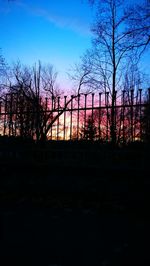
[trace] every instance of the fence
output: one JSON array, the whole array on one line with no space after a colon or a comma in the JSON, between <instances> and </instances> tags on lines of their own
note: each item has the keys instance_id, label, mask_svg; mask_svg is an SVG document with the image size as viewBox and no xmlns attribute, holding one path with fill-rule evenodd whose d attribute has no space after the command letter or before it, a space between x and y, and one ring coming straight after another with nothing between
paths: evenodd
<instances>
[{"instance_id":1,"label":"fence","mask_svg":"<svg viewBox=\"0 0 150 266\"><path fill-rule=\"evenodd\" d=\"M30 97L24 94L15 93L7 94L5 96L0 103L0 133L3 137L5 135L12 136L24 136L31 137L34 139L40 139L44 134L48 139L61 140L67 140L82 139L110 141L111 137L111 124L112 100L110 92L93 94L83 94L61 97L44 98ZM134 91L135 90L116 92L114 109L115 117L115 131L118 142L124 142L128 141L141 140L146 132L150 122L148 110L150 102L150 88L146 92L141 89Z\"/></svg>"}]
</instances>

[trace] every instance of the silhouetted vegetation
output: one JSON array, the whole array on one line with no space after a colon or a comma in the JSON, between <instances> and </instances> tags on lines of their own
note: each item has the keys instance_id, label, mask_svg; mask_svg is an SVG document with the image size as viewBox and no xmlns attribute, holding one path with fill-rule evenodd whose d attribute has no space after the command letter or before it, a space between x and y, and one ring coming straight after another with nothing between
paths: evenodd
<instances>
[{"instance_id":1,"label":"silhouetted vegetation","mask_svg":"<svg viewBox=\"0 0 150 266\"><path fill-rule=\"evenodd\" d=\"M2 94L0 105L0 127L1 135L13 136L25 138L30 138L37 141L44 140L60 140L79 139L106 141L111 142L111 132L110 128L111 120L111 104L108 99L109 94L108 93L96 95L92 94L86 95L88 94L80 94L66 98L66 96L60 100L60 96L56 96L51 98L44 98L33 93L26 92L18 87L11 87L12 92ZM148 141L149 129L149 116L148 112L149 108L149 101L146 101L143 93L146 93L140 89L136 91L131 90L123 91L121 96L119 96L115 106L115 116L116 140L115 144L119 144L119 145L138 140L144 141ZM92 106L90 102L92 97Z\"/></svg>"},{"instance_id":2,"label":"silhouetted vegetation","mask_svg":"<svg viewBox=\"0 0 150 266\"><path fill-rule=\"evenodd\" d=\"M111 108L109 114L109 126L111 141L116 144L117 139L116 116L116 93L123 88L123 77L127 78L126 73L130 76L131 70L133 72L133 68L137 67L139 59L146 48L149 44L149 32L150 28L149 13L149 4L146 0L140 4L134 5L131 3L118 0L109 0L103 1L95 0L89 1L96 9L95 13L96 13L94 22L92 28L93 37L92 48L87 51L82 58L81 69L85 69L89 70L89 75L87 76L88 82L92 88L101 90L99 91L109 94L108 98L111 103ZM134 89L135 84L132 77L132 83L130 87L128 86L127 90ZM142 84L136 82L136 87Z\"/></svg>"},{"instance_id":3,"label":"silhouetted vegetation","mask_svg":"<svg viewBox=\"0 0 150 266\"><path fill-rule=\"evenodd\" d=\"M150 99L147 99L146 101L146 105L144 109L144 111L142 117L142 138L144 142L150 143Z\"/></svg>"},{"instance_id":4,"label":"silhouetted vegetation","mask_svg":"<svg viewBox=\"0 0 150 266\"><path fill-rule=\"evenodd\" d=\"M0 90L0 261L1 265L53 265L68 266L84 265L88 266L105 265L119 266L136 265L149 265L147 261L149 254L148 245L144 245L149 226L148 210L150 201L149 170L150 136L150 90L141 89L143 77L138 69L138 61L150 41L149 0L143 5L135 5L126 9L124 1L116 0L88 0L92 5L96 4L97 13L93 27L94 38L92 50L87 51L80 66L77 66L72 78L76 83L74 93L67 97L57 84L57 74L52 65L43 66L40 62L33 67L24 67L20 62L5 70L3 58L0 54L0 73L1 77Z\"/></svg>"}]
</instances>

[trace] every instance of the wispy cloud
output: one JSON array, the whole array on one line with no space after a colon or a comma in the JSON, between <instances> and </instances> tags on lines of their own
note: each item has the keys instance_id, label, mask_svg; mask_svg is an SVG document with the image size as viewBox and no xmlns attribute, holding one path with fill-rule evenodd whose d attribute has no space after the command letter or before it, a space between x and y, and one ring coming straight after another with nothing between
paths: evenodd
<instances>
[{"instance_id":1,"label":"wispy cloud","mask_svg":"<svg viewBox=\"0 0 150 266\"><path fill-rule=\"evenodd\" d=\"M90 34L89 25L88 25L84 22L79 19L80 18L75 17L71 17L67 16L67 17L61 15L53 14L47 11L48 10L40 9L35 9L34 11L35 15L40 16L52 23L56 26L61 28L68 29L72 30L80 34L84 35L88 35Z\"/></svg>"},{"instance_id":2,"label":"wispy cloud","mask_svg":"<svg viewBox=\"0 0 150 266\"><path fill-rule=\"evenodd\" d=\"M90 30L90 25L84 21L81 17L73 17L66 15L68 16L58 14L55 10L55 12L50 12L52 11L42 8L38 8L30 5L30 6L18 0L16 3L17 6L24 9L31 14L32 14L35 16L39 16L53 24L57 27L71 30L81 35L87 36L91 35Z\"/></svg>"}]
</instances>

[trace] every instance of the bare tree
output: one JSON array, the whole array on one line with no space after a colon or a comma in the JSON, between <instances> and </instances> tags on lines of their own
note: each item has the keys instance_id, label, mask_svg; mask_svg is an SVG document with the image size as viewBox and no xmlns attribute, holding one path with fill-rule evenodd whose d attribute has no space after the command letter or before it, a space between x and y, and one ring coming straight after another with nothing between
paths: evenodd
<instances>
[{"instance_id":1,"label":"bare tree","mask_svg":"<svg viewBox=\"0 0 150 266\"><path fill-rule=\"evenodd\" d=\"M9 129L8 130L10 136L17 132L22 136L31 137L37 140L45 140L49 134L55 124L63 113L66 112L69 106L74 100L78 98L86 81L86 75L89 74L89 71L83 72L76 84L76 89L74 89L74 96L67 98L59 87L57 83L57 73L52 65L47 66L43 66L40 62L32 68L24 66L23 67L19 61L13 67L11 73L8 74L7 78L7 82L1 85L5 88L6 93L6 97L4 97L3 105L7 114L7 120L4 124L8 125Z\"/></svg>"},{"instance_id":2,"label":"bare tree","mask_svg":"<svg viewBox=\"0 0 150 266\"><path fill-rule=\"evenodd\" d=\"M52 65L44 67L39 61L38 65L31 68L26 66L22 66L20 62L17 62L9 72L7 76L7 81L1 85L5 90L6 98L3 97L4 101L5 111L11 113L12 112L17 114L14 119L17 120L13 123L17 124L18 130L20 135L25 136L31 136L38 140L39 140L44 133L45 127L45 120L47 120L48 112L48 108L45 102L45 97L50 97L48 98L54 99L58 96L60 92L56 83L57 74ZM49 115L48 120L51 116ZM7 123L11 123L10 121Z\"/></svg>"},{"instance_id":3,"label":"bare tree","mask_svg":"<svg viewBox=\"0 0 150 266\"><path fill-rule=\"evenodd\" d=\"M150 143L150 89L149 87L148 92L145 98L145 105L144 109L142 113L141 121L142 125L142 136L141 136L143 141Z\"/></svg>"},{"instance_id":4,"label":"bare tree","mask_svg":"<svg viewBox=\"0 0 150 266\"><path fill-rule=\"evenodd\" d=\"M136 45L138 48L138 52L141 54L146 50L144 49L148 48L150 41L150 1L148 0L141 0L140 3L138 3L132 7L132 14L128 22L128 31L132 31L132 34L136 41Z\"/></svg>"},{"instance_id":5,"label":"bare tree","mask_svg":"<svg viewBox=\"0 0 150 266\"><path fill-rule=\"evenodd\" d=\"M134 23L131 23L132 19L135 15L135 8L127 5L124 1L120 0L97 0L89 2L93 5L96 4L96 18L92 28L93 36L92 49L86 52L82 60L82 68L90 68L93 75L92 82L96 88L104 92L108 91L111 101L111 110L110 129L111 139L113 143L116 143L116 126L115 115L116 93L121 87L122 77L124 76L124 72L128 64L130 58L134 55L138 60L139 51L139 47L141 47L140 38L141 40L141 31L135 30Z\"/></svg>"},{"instance_id":6,"label":"bare tree","mask_svg":"<svg viewBox=\"0 0 150 266\"><path fill-rule=\"evenodd\" d=\"M0 77L2 74L3 76L6 69L6 64L5 59L2 54L1 52L1 48L0 51Z\"/></svg>"}]
</instances>

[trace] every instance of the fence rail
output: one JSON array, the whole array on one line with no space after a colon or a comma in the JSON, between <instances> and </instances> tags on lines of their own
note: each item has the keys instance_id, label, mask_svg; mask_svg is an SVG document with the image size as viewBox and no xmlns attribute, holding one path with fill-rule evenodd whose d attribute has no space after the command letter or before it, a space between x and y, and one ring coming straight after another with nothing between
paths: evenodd
<instances>
[{"instance_id":1,"label":"fence rail","mask_svg":"<svg viewBox=\"0 0 150 266\"><path fill-rule=\"evenodd\" d=\"M115 112L115 128L117 140L119 142L141 140L146 132L149 128L150 120L149 116L150 96L150 88L146 92L139 88L136 92L132 90L128 91L116 92L115 99L115 105L112 107L111 95L109 92L96 94L84 94L65 96L63 98L57 97L53 97L50 99L34 98L28 97L24 94L15 93L7 94L5 96L0 102L0 135L17 136L29 136L35 139L41 138L41 134L45 134L48 139L62 140L75 139L80 139L103 140L107 141L111 140L111 113L113 107Z\"/></svg>"}]
</instances>

